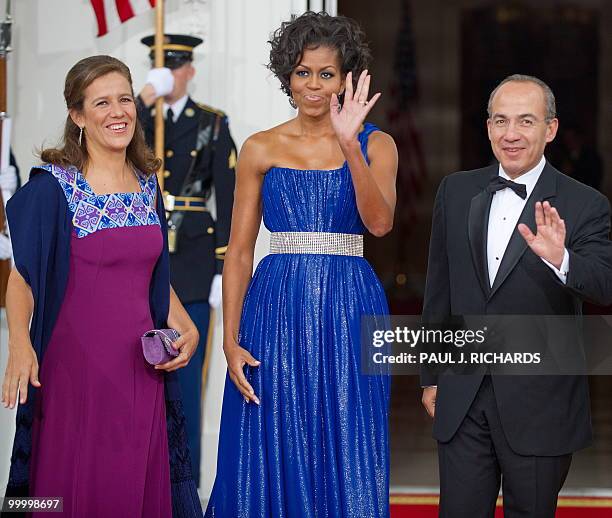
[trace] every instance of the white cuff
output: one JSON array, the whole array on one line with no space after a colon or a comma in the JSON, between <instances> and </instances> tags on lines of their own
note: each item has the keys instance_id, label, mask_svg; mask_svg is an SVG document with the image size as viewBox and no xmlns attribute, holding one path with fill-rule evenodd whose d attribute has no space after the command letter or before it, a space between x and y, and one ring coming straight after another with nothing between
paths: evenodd
<instances>
[{"instance_id":1,"label":"white cuff","mask_svg":"<svg viewBox=\"0 0 612 518\"><path fill-rule=\"evenodd\" d=\"M222 274L215 274L213 277L208 301L211 308L216 309L221 305L222 301Z\"/></svg>"},{"instance_id":2,"label":"white cuff","mask_svg":"<svg viewBox=\"0 0 612 518\"><path fill-rule=\"evenodd\" d=\"M542 258L542 260L547 266L551 268L562 283L566 284L567 280L567 276L569 271L569 254L567 248L564 249L564 256L559 270L552 264L546 260Z\"/></svg>"}]
</instances>

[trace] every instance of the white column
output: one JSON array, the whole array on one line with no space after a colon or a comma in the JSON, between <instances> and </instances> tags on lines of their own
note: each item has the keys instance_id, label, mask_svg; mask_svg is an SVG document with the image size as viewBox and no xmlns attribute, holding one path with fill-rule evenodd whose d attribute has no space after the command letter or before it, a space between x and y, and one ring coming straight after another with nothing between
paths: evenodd
<instances>
[{"instance_id":1,"label":"white column","mask_svg":"<svg viewBox=\"0 0 612 518\"><path fill-rule=\"evenodd\" d=\"M308 10L316 12L324 11L331 15L337 15L337 0L295 0L295 4L297 4L303 11Z\"/></svg>"},{"instance_id":2,"label":"white column","mask_svg":"<svg viewBox=\"0 0 612 518\"><path fill-rule=\"evenodd\" d=\"M331 15L337 15L337 0L291 0L291 13L295 15L301 14L307 10L317 12L324 11Z\"/></svg>"}]
</instances>

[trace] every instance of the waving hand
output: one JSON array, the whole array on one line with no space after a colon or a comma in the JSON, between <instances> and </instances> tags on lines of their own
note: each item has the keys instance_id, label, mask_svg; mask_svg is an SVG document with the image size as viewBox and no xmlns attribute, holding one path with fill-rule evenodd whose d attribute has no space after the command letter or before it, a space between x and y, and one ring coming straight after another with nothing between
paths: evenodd
<instances>
[{"instance_id":1,"label":"waving hand","mask_svg":"<svg viewBox=\"0 0 612 518\"><path fill-rule=\"evenodd\" d=\"M333 128L340 142L347 142L355 139L367 115L380 97L382 93L376 93L368 102L368 96L371 77L365 69L360 76L356 88L353 89L352 73L350 71L346 77L346 81L344 101L341 107L337 94L333 94L330 103L330 114Z\"/></svg>"}]
</instances>

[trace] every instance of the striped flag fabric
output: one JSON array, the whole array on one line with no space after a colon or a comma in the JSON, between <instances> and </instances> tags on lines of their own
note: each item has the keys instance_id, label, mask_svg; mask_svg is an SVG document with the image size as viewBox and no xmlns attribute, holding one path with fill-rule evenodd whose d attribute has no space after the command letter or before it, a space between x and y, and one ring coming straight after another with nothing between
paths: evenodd
<instances>
[{"instance_id":1,"label":"striped flag fabric","mask_svg":"<svg viewBox=\"0 0 612 518\"><path fill-rule=\"evenodd\" d=\"M98 26L98 32L97 36L101 37L117 26L126 21L155 7L155 0L91 0Z\"/></svg>"}]
</instances>

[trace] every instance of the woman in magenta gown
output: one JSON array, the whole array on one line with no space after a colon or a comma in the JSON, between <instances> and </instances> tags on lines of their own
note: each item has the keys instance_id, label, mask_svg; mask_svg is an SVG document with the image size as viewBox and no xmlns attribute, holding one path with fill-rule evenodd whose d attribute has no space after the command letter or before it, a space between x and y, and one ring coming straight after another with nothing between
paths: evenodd
<instances>
[{"instance_id":1,"label":"woman in magenta gown","mask_svg":"<svg viewBox=\"0 0 612 518\"><path fill-rule=\"evenodd\" d=\"M7 496L62 497L63 516L145 518L201 517L202 511L189 464L179 395L173 371L187 364L198 342L197 331L169 285L165 216L155 174L160 165L145 145L137 117L129 70L122 62L107 56L97 56L77 62L66 78L65 98L69 110L62 148L42 151L41 158L47 164L33 168L29 181L14 197L7 209L14 247L15 267L11 273L7 295L10 341L9 361L1 398L6 406L14 406L19 392L19 406ZM150 329L171 326L183 335L176 343L180 352L178 358L155 368L144 361L139 337ZM33 317L28 336L27 322Z\"/></svg>"}]
</instances>

